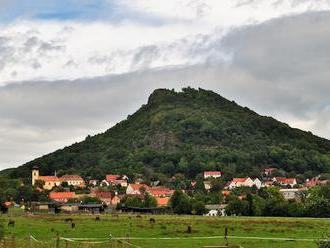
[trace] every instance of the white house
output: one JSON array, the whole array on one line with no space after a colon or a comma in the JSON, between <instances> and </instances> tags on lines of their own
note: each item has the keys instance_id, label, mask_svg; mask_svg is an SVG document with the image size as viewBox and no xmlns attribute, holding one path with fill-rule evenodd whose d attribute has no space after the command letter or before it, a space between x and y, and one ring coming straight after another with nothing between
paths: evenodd
<instances>
[{"instance_id":1,"label":"white house","mask_svg":"<svg viewBox=\"0 0 330 248\"><path fill-rule=\"evenodd\" d=\"M280 189L280 192L286 200L293 200L299 198L299 195L301 191L301 189L293 188L289 189Z\"/></svg>"},{"instance_id":2,"label":"white house","mask_svg":"<svg viewBox=\"0 0 330 248\"><path fill-rule=\"evenodd\" d=\"M254 180L253 180L249 177L245 178L233 178L233 179L228 186L229 189L231 189L239 187L251 187L255 186L259 189L261 188L262 184L262 182L257 178Z\"/></svg>"},{"instance_id":3,"label":"white house","mask_svg":"<svg viewBox=\"0 0 330 248\"><path fill-rule=\"evenodd\" d=\"M289 185L291 187L295 187L293 186L297 185L297 180L294 178L277 177L274 177L273 180L273 182L275 182L283 186L285 186Z\"/></svg>"},{"instance_id":4,"label":"white house","mask_svg":"<svg viewBox=\"0 0 330 248\"><path fill-rule=\"evenodd\" d=\"M222 173L219 171L204 171L204 179L213 178L220 178Z\"/></svg>"},{"instance_id":5,"label":"white house","mask_svg":"<svg viewBox=\"0 0 330 248\"><path fill-rule=\"evenodd\" d=\"M147 190L150 188L148 185L142 184L129 184L126 190L126 194L129 195L140 195L141 193L140 189L141 190L143 187L146 191Z\"/></svg>"}]
</instances>

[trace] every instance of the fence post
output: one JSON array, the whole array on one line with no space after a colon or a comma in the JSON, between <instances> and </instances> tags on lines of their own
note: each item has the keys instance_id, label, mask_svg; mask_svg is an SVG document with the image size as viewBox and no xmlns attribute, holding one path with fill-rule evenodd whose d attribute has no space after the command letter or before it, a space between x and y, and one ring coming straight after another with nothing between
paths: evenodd
<instances>
[{"instance_id":1,"label":"fence post","mask_svg":"<svg viewBox=\"0 0 330 248\"><path fill-rule=\"evenodd\" d=\"M59 232L58 234L57 232L56 239L56 246L54 247L59 248L60 242Z\"/></svg>"},{"instance_id":2,"label":"fence post","mask_svg":"<svg viewBox=\"0 0 330 248\"><path fill-rule=\"evenodd\" d=\"M32 248L32 241L31 234L29 234L29 248Z\"/></svg>"},{"instance_id":3,"label":"fence post","mask_svg":"<svg viewBox=\"0 0 330 248\"><path fill-rule=\"evenodd\" d=\"M16 246L15 239L15 235L12 235L12 248L15 248Z\"/></svg>"}]
</instances>

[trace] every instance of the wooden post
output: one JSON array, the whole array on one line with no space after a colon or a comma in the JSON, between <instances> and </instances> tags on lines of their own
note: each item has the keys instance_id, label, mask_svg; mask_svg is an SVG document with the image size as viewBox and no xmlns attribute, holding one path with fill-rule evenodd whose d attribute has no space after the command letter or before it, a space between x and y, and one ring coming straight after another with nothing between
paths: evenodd
<instances>
[{"instance_id":1,"label":"wooden post","mask_svg":"<svg viewBox=\"0 0 330 248\"><path fill-rule=\"evenodd\" d=\"M32 248L32 242L31 233L29 236L29 248Z\"/></svg>"},{"instance_id":2,"label":"wooden post","mask_svg":"<svg viewBox=\"0 0 330 248\"><path fill-rule=\"evenodd\" d=\"M224 234L225 238L225 243L227 247L229 245L228 238L228 226L226 226L225 229L225 236Z\"/></svg>"},{"instance_id":3,"label":"wooden post","mask_svg":"<svg viewBox=\"0 0 330 248\"><path fill-rule=\"evenodd\" d=\"M12 248L15 248L16 246L15 240L15 236L13 234L12 237Z\"/></svg>"},{"instance_id":4,"label":"wooden post","mask_svg":"<svg viewBox=\"0 0 330 248\"><path fill-rule=\"evenodd\" d=\"M59 233L57 233L56 236L56 240L55 247L58 248L60 247L60 240Z\"/></svg>"},{"instance_id":5,"label":"wooden post","mask_svg":"<svg viewBox=\"0 0 330 248\"><path fill-rule=\"evenodd\" d=\"M66 242L66 248L70 247L69 246L67 239Z\"/></svg>"}]
</instances>

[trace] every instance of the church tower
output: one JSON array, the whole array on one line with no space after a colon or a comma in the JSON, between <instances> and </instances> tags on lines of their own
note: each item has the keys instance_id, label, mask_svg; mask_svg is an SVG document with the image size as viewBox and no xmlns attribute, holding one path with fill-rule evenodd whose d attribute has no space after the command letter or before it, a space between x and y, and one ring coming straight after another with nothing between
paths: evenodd
<instances>
[{"instance_id":1,"label":"church tower","mask_svg":"<svg viewBox=\"0 0 330 248\"><path fill-rule=\"evenodd\" d=\"M34 185L36 181L37 179L38 181L39 175L39 168L36 166L34 166L32 170L32 185Z\"/></svg>"}]
</instances>

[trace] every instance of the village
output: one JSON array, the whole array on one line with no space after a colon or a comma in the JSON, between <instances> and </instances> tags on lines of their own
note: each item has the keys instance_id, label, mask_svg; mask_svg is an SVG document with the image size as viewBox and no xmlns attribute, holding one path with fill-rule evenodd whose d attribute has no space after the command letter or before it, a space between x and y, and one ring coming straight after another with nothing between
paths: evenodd
<instances>
[{"instance_id":1,"label":"village","mask_svg":"<svg viewBox=\"0 0 330 248\"><path fill-rule=\"evenodd\" d=\"M162 185L158 181L148 184L144 182L143 177L132 180L126 175L116 174L108 174L101 180L91 179L87 181L79 175L62 175L64 176L50 175L45 176L40 175L38 166L32 169L32 186L36 188L38 192L47 192L49 200L48 202L32 202L31 209L37 211L73 213L76 212L84 212L99 213L105 211L111 212L117 209L121 204L121 211L130 211L152 213L170 213L170 201L176 189ZM215 204L206 204L204 215L213 216L225 216L226 198L230 196L233 191L239 189L261 189L276 186L285 200L292 201L299 200L302 194L309 189L318 185L326 185L329 180L322 180L318 177L311 178L302 183L295 178L291 178L275 176L277 168L264 168L262 178L249 178L251 177L233 178L232 180L225 182L224 187L218 191L220 200ZM156 206L147 208L130 208L122 204L124 197L143 198L146 193L156 200ZM220 171L205 171L202 173L204 190L207 192L211 191L216 181L222 180L223 173ZM190 185L191 190L197 187L197 181L191 180ZM241 200L247 198L243 191L238 197ZM99 201L83 202L85 198L90 199L96 199ZM188 191L181 189L182 192Z\"/></svg>"}]
</instances>

